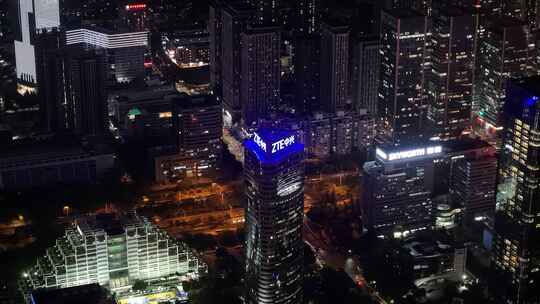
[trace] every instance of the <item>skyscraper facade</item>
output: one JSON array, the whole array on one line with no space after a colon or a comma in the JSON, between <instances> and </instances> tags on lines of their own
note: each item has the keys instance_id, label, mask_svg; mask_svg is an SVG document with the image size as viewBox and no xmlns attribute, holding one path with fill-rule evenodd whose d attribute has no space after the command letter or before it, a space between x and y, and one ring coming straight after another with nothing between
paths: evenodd
<instances>
[{"instance_id":1,"label":"skyscraper facade","mask_svg":"<svg viewBox=\"0 0 540 304\"><path fill-rule=\"evenodd\" d=\"M111 81L121 83L130 82L137 78L142 78L144 75L144 54L148 44L148 32L144 31L138 32L133 32L113 31L106 29L93 26L79 28L65 31L65 40L67 46L76 45L85 48L92 48L105 50L112 63L108 68Z\"/></svg>"},{"instance_id":2,"label":"skyscraper facade","mask_svg":"<svg viewBox=\"0 0 540 304\"><path fill-rule=\"evenodd\" d=\"M496 149L489 145L480 149L476 149L472 151L458 151L450 156L452 164L451 169L449 190L455 198L455 201L460 203L463 211L463 217L466 223L484 221L493 222L495 211L495 205L497 170L497 164Z\"/></svg>"},{"instance_id":3,"label":"skyscraper facade","mask_svg":"<svg viewBox=\"0 0 540 304\"><path fill-rule=\"evenodd\" d=\"M536 29L538 26L538 11L540 8L540 2L537 0L501 0L502 13L506 16L518 19L524 22L528 25L530 29Z\"/></svg>"},{"instance_id":4,"label":"skyscraper facade","mask_svg":"<svg viewBox=\"0 0 540 304\"><path fill-rule=\"evenodd\" d=\"M42 130L46 132L55 132L65 130L67 121L66 118L66 93L64 89L64 72L63 68L64 56L64 36L62 31L55 29L54 30L37 33L34 40L36 61L36 75L38 94L40 101L40 120Z\"/></svg>"},{"instance_id":5,"label":"skyscraper facade","mask_svg":"<svg viewBox=\"0 0 540 304\"><path fill-rule=\"evenodd\" d=\"M447 7L440 10L437 15L433 18L431 50L431 69L427 76L427 89L429 108L427 117L431 127L429 136L434 139L447 140L459 137L464 130L470 128L471 120L471 113L474 65L474 51L475 23L476 19L472 14L455 7Z\"/></svg>"},{"instance_id":6,"label":"skyscraper facade","mask_svg":"<svg viewBox=\"0 0 540 304\"><path fill-rule=\"evenodd\" d=\"M208 25L209 33L209 46L210 68L210 81L211 87L215 90L221 90L222 66L222 48L221 39L223 24L222 16L223 8L223 4L218 0L216 1L211 1L209 7L209 21Z\"/></svg>"},{"instance_id":7,"label":"skyscraper facade","mask_svg":"<svg viewBox=\"0 0 540 304\"><path fill-rule=\"evenodd\" d=\"M379 94L379 114L385 121L385 125L390 135L389 142L398 145L417 140L422 137L425 112L424 77L424 65L427 54L426 42L428 31L428 22L427 17L415 11L408 9L396 9L382 12L381 21L381 35L380 40L381 58Z\"/></svg>"},{"instance_id":8,"label":"skyscraper facade","mask_svg":"<svg viewBox=\"0 0 540 304\"><path fill-rule=\"evenodd\" d=\"M261 26L276 26L280 23L280 18L281 0L248 0L248 2L252 4L256 9L256 15L255 23Z\"/></svg>"},{"instance_id":9,"label":"skyscraper facade","mask_svg":"<svg viewBox=\"0 0 540 304\"><path fill-rule=\"evenodd\" d=\"M354 44L352 48L353 52L352 56L353 60L351 76L352 100L354 106L357 110L362 109L366 109L369 114L376 115L377 113L379 96L378 98L380 70L380 44L378 36L363 36L354 40Z\"/></svg>"},{"instance_id":10,"label":"skyscraper facade","mask_svg":"<svg viewBox=\"0 0 540 304\"><path fill-rule=\"evenodd\" d=\"M321 110L329 112L335 112L344 109L348 98L349 86L349 28L346 26L327 23L322 25L321 44L321 81L320 86Z\"/></svg>"},{"instance_id":11,"label":"skyscraper facade","mask_svg":"<svg viewBox=\"0 0 540 304\"><path fill-rule=\"evenodd\" d=\"M66 115L67 119L66 128L84 136L100 136L105 134L108 128L108 110L107 105L106 82L107 55L99 50L84 50L75 48L67 51L65 62L66 68L65 78L66 100Z\"/></svg>"},{"instance_id":12,"label":"skyscraper facade","mask_svg":"<svg viewBox=\"0 0 540 304\"><path fill-rule=\"evenodd\" d=\"M296 2L296 23L295 30L299 33L308 34L312 34L317 32L319 28L320 24L321 6L321 0L300 0Z\"/></svg>"},{"instance_id":13,"label":"skyscraper facade","mask_svg":"<svg viewBox=\"0 0 540 304\"><path fill-rule=\"evenodd\" d=\"M502 148L499 164L497 202L497 213L495 219L495 233L492 258L494 267L505 278L501 280L504 284L513 283L509 286L505 285L503 289L497 288L493 289L498 293L503 292L502 297L509 303L537 303L540 299L538 292L538 272L540 252L539 242L540 238L540 215L540 105L539 101L540 91L540 77L536 76L530 78L510 80L507 89L507 98L503 110L504 131Z\"/></svg>"},{"instance_id":14,"label":"skyscraper facade","mask_svg":"<svg viewBox=\"0 0 540 304\"><path fill-rule=\"evenodd\" d=\"M320 68L321 56L321 38L319 34L297 34L294 38L295 52L293 60L294 67L295 87L295 104L296 110L300 113L310 112L320 110L320 98L321 72Z\"/></svg>"},{"instance_id":15,"label":"skyscraper facade","mask_svg":"<svg viewBox=\"0 0 540 304\"><path fill-rule=\"evenodd\" d=\"M168 170L168 175L177 174L180 176L208 176L216 173L221 168L222 150L222 130L223 126L222 113L222 107L215 95L211 95L189 96L185 94L171 98L173 110L173 123L174 135L177 139L178 150L180 155L167 165L161 170Z\"/></svg>"},{"instance_id":16,"label":"skyscraper facade","mask_svg":"<svg viewBox=\"0 0 540 304\"><path fill-rule=\"evenodd\" d=\"M243 116L243 121L246 126L250 126L257 123L259 118L267 116L270 110L278 104L280 100L280 32L279 28L273 27L250 27L242 34L241 67L241 100Z\"/></svg>"},{"instance_id":17,"label":"skyscraper facade","mask_svg":"<svg viewBox=\"0 0 540 304\"><path fill-rule=\"evenodd\" d=\"M261 129L254 133L253 138L245 142L244 178L247 203L246 208L246 241L245 245L246 259L246 303L255 304L263 304L302 303L303 295L302 289L303 279L303 243L302 238L304 191L304 147L293 132L268 129Z\"/></svg>"},{"instance_id":18,"label":"skyscraper facade","mask_svg":"<svg viewBox=\"0 0 540 304\"><path fill-rule=\"evenodd\" d=\"M24 0L17 0L18 14L16 23L17 27L14 44L15 50L17 79L21 85L35 86L37 78L34 46L33 37L37 31L49 30L60 25L60 12L58 0L40 0L36 1Z\"/></svg>"},{"instance_id":19,"label":"skyscraper facade","mask_svg":"<svg viewBox=\"0 0 540 304\"><path fill-rule=\"evenodd\" d=\"M231 123L235 123L239 121L241 116L242 104L241 96L242 74L242 32L246 30L249 22L253 17L255 10L250 4L232 3L223 8L222 14L221 59L219 64L222 66L221 71L221 80L223 104L225 112L231 121Z\"/></svg>"},{"instance_id":20,"label":"skyscraper facade","mask_svg":"<svg viewBox=\"0 0 540 304\"><path fill-rule=\"evenodd\" d=\"M363 213L365 220L364 225L378 235L387 236L392 236L397 238L432 227L433 222L431 194L433 190L434 167L433 158L442 154L442 147L437 145L416 146L415 148L405 148L389 145L376 147L376 160L365 164L363 170L364 174L363 179Z\"/></svg>"},{"instance_id":21,"label":"skyscraper facade","mask_svg":"<svg viewBox=\"0 0 540 304\"><path fill-rule=\"evenodd\" d=\"M476 94L478 94L478 112L474 114L482 123L486 131L486 139L493 138L500 138L500 132L503 128L501 120L501 112L506 96L506 86L508 79L529 76L536 72L536 52L532 36L525 22L507 17L498 19L492 25L487 28L485 35L481 42L478 56L479 68L478 88Z\"/></svg>"}]
</instances>

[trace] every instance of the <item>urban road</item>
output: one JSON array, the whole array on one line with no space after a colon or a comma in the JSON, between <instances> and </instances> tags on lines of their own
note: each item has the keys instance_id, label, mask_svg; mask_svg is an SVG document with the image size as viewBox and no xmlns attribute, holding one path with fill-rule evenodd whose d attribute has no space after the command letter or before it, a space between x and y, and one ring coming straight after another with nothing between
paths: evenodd
<instances>
[{"instance_id":1,"label":"urban road","mask_svg":"<svg viewBox=\"0 0 540 304\"><path fill-rule=\"evenodd\" d=\"M241 181L232 181L226 184L218 184L214 183L210 186L197 187L192 189L180 191L173 187L163 187L145 197L137 207L161 206L173 204L181 208L183 201L188 199L193 200L202 200L217 196L224 206L221 210L201 210L201 212L181 212L169 217L158 218L158 224L172 235L179 236L184 232L216 235L224 231L233 230L243 227L244 221L244 208L233 207L224 201L224 196L233 195L234 185L238 186ZM317 262L321 267L326 266L338 270L344 270L359 287L366 288L368 292L378 304L388 304L368 283L362 274L362 268L355 255L347 252L339 252L332 243L324 227L310 221L308 217L304 217L303 233L305 242L310 246L315 253ZM358 175L358 171L345 171L345 172L315 175L306 178L306 185L313 185L329 181L340 181L346 177ZM306 193L304 210L306 214L313 207L313 199ZM196 221L199 225L189 225ZM235 246L234 251L242 251ZM219 226L212 222L219 221Z\"/></svg>"}]
</instances>

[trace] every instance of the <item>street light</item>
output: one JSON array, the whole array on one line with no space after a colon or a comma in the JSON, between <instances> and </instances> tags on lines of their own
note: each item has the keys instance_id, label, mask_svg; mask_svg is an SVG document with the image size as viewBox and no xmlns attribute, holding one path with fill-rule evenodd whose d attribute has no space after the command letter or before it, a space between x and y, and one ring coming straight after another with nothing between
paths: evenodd
<instances>
[{"instance_id":1,"label":"street light","mask_svg":"<svg viewBox=\"0 0 540 304\"><path fill-rule=\"evenodd\" d=\"M70 211L70 207L67 205L66 204L63 208L63 211L65 216L69 216Z\"/></svg>"}]
</instances>

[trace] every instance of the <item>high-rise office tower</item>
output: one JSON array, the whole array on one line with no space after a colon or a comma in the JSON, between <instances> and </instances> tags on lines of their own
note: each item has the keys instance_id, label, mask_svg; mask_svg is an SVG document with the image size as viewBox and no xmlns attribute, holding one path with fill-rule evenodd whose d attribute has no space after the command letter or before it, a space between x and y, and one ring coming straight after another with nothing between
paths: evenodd
<instances>
[{"instance_id":1,"label":"high-rise office tower","mask_svg":"<svg viewBox=\"0 0 540 304\"><path fill-rule=\"evenodd\" d=\"M64 89L64 72L63 68L64 56L64 37L63 32L56 29L52 29L54 30L37 33L34 40L36 61L36 75L38 94L40 101L40 119L42 130L46 132L54 132L66 130L66 93Z\"/></svg>"},{"instance_id":2,"label":"high-rise office tower","mask_svg":"<svg viewBox=\"0 0 540 304\"><path fill-rule=\"evenodd\" d=\"M540 77L536 76L530 78L510 80L507 87L506 102L503 109L504 125L504 132L502 148L499 164L497 199L497 214L495 220L495 232L492 257L494 267L503 277L499 281L506 285L493 288L495 292L506 293L501 295L506 303L538 303L540 299L538 291L540 245L540 215L540 134Z\"/></svg>"},{"instance_id":3,"label":"high-rise office tower","mask_svg":"<svg viewBox=\"0 0 540 304\"><path fill-rule=\"evenodd\" d=\"M389 141L396 145L418 140L422 137L424 130L423 126L426 107L424 89L424 65L427 54L426 42L428 31L428 22L427 17L415 11L408 9L395 9L382 12L381 21L381 34L380 38L381 56L379 95L379 114L384 120L390 136Z\"/></svg>"},{"instance_id":4,"label":"high-rise office tower","mask_svg":"<svg viewBox=\"0 0 540 304\"><path fill-rule=\"evenodd\" d=\"M380 70L380 40L378 36L361 36L353 40L353 53L351 57L353 61L351 75L351 83L353 103L355 110L366 109L370 114L375 115L377 113Z\"/></svg>"},{"instance_id":5,"label":"high-rise office tower","mask_svg":"<svg viewBox=\"0 0 540 304\"><path fill-rule=\"evenodd\" d=\"M281 4L281 0L246 0L250 3L256 8L256 15L255 13L256 18L255 23L262 26L276 26L279 24Z\"/></svg>"},{"instance_id":6,"label":"high-rise office tower","mask_svg":"<svg viewBox=\"0 0 540 304\"><path fill-rule=\"evenodd\" d=\"M246 126L250 126L257 122L259 118L267 116L270 110L278 104L280 99L280 32L279 28L273 27L249 27L241 36L242 49L241 50L241 92L241 101L243 116L243 121Z\"/></svg>"},{"instance_id":7,"label":"high-rise office tower","mask_svg":"<svg viewBox=\"0 0 540 304\"><path fill-rule=\"evenodd\" d=\"M220 61L216 64L221 65L221 81L223 105L226 114L226 118L231 121L226 121L226 125L234 124L240 120L242 107L241 93L242 71L242 34L247 28L249 21L252 19L255 12L254 8L250 4L234 3L224 7L222 12L221 47L221 56Z\"/></svg>"},{"instance_id":8,"label":"high-rise office tower","mask_svg":"<svg viewBox=\"0 0 540 304\"><path fill-rule=\"evenodd\" d=\"M15 51L17 79L19 84L19 89L22 90L29 88L35 88L37 80L34 44L34 37L37 31L46 31L59 26L60 22L59 4L57 0L38 0L34 1L28 0L17 0L18 15L16 24L17 24L14 43Z\"/></svg>"},{"instance_id":9,"label":"high-rise office tower","mask_svg":"<svg viewBox=\"0 0 540 304\"><path fill-rule=\"evenodd\" d=\"M133 1L122 1L122 5L119 9L119 13L121 18L130 31L137 32L148 31L147 18L147 4L143 1Z\"/></svg>"},{"instance_id":10,"label":"high-rise office tower","mask_svg":"<svg viewBox=\"0 0 540 304\"><path fill-rule=\"evenodd\" d=\"M497 159L495 147L489 145L478 149L474 149L471 151L458 151L451 156L451 175L449 189L456 201L461 204L463 212L463 217L466 222L481 221L493 222L495 211L495 206L497 167Z\"/></svg>"},{"instance_id":11,"label":"high-rise office tower","mask_svg":"<svg viewBox=\"0 0 540 304\"><path fill-rule=\"evenodd\" d=\"M78 45L65 46L65 39L64 32L55 29L48 32L38 33L34 40L36 47L37 77L39 84L39 95L41 102L41 115L43 131L52 132L72 132L84 136L104 135L108 126L107 121L107 104L106 85L107 55L103 49L86 49Z\"/></svg>"},{"instance_id":12,"label":"high-rise office tower","mask_svg":"<svg viewBox=\"0 0 540 304\"><path fill-rule=\"evenodd\" d=\"M540 2L537 0L502 0L501 2L502 12L504 15L515 18L527 23L528 26L532 29L536 29L538 26L539 16L538 15L538 11L540 8Z\"/></svg>"},{"instance_id":13,"label":"high-rise office tower","mask_svg":"<svg viewBox=\"0 0 540 304\"><path fill-rule=\"evenodd\" d=\"M172 174L176 171L182 175L182 171L187 172L192 172L193 176L205 176L212 175L220 169L222 156L222 132L223 128L222 111L222 106L214 95L189 96L185 94L180 95L171 100L173 108L173 125L174 135L177 139L178 151L184 161L177 162L183 164L179 166L168 166L168 170Z\"/></svg>"},{"instance_id":14,"label":"high-rise office tower","mask_svg":"<svg viewBox=\"0 0 540 304\"><path fill-rule=\"evenodd\" d=\"M299 33L307 34L311 34L315 33L319 30L320 22L321 8L321 4L320 0L297 0L295 9L296 13L296 20L295 30Z\"/></svg>"},{"instance_id":15,"label":"high-rise office tower","mask_svg":"<svg viewBox=\"0 0 540 304\"><path fill-rule=\"evenodd\" d=\"M500 132L503 128L500 115L506 96L506 86L508 79L532 75L536 70L536 51L532 37L527 25L523 22L510 18L498 18L486 31L485 36L482 40L478 56L479 65L478 82L476 93L478 105L475 115L484 127L486 140L493 141L500 137Z\"/></svg>"},{"instance_id":16,"label":"high-rise office tower","mask_svg":"<svg viewBox=\"0 0 540 304\"><path fill-rule=\"evenodd\" d=\"M135 79L144 77L144 54L148 44L148 32L144 31L138 32L133 32L118 30L111 30L94 26L89 26L65 31L67 47L75 45L79 47L86 48L101 49L105 51L111 60L111 65L106 69L110 70L110 77L111 81L120 83L131 82Z\"/></svg>"},{"instance_id":17,"label":"high-rise office tower","mask_svg":"<svg viewBox=\"0 0 540 304\"><path fill-rule=\"evenodd\" d=\"M296 96L295 97L296 110L300 113L312 112L320 109L320 82L321 40L320 34L297 34L294 38L295 53L293 58Z\"/></svg>"},{"instance_id":18,"label":"high-rise office tower","mask_svg":"<svg viewBox=\"0 0 540 304\"><path fill-rule=\"evenodd\" d=\"M104 135L108 127L108 114L107 105L106 82L107 55L101 50L85 50L75 47L67 51L65 62L65 73L64 77L66 94L66 119L67 117L66 129L85 136L97 136Z\"/></svg>"},{"instance_id":19,"label":"high-rise office tower","mask_svg":"<svg viewBox=\"0 0 540 304\"><path fill-rule=\"evenodd\" d=\"M463 131L470 128L471 120L472 91L474 67L474 58L475 16L455 7L447 7L440 10L437 16L433 18L431 52L431 69L427 76L427 90L429 107L427 117L431 127L429 136L434 139L441 140L455 139L460 136Z\"/></svg>"},{"instance_id":20,"label":"high-rise office tower","mask_svg":"<svg viewBox=\"0 0 540 304\"><path fill-rule=\"evenodd\" d=\"M442 147L438 145L415 146L414 148L404 148L390 145L376 147L376 160L365 164L363 170L363 187L364 191L363 196L363 212L365 220L365 226L374 231L378 235L400 237L418 231L428 229L432 226L433 222L431 194L433 190L434 166L433 159L442 154Z\"/></svg>"},{"instance_id":21,"label":"high-rise office tower","mask_svg":"<svg viewBox=\"0 0 540 304\"><path fill-rule=\"evenodd\" d=\"M246 258L246 304L280 304L284 303L297 304L302 303L303 262L303 245L302 236L304 197L304 147L293 132L266 129L260 129L245 144L244 177L247 203L246 210L246 242L245 246Z\"/></svg>"},{"instance_id":22,"label":"high-rise office tower","mask_svg":"<svg viewBox=\"0 0 540 304\"><path fill-rule=\"evenodd\" d=\"M210 84L213 90L221 96L222 70L222 33L223 23L222 18L223 4L218 0L216 1L211 1L209 8L209 22L208 20L209 37L210 77Z\"/></svg>"},{"instance_id":23,"label":"high-rise office tower","mask_svg":"<svg viewBox=\"0 0 540 304\"><path fill-rule=\"evenodd\" d=\"M336 112L345 108L348 96L349 84L349 30L348 26L332 24L333 23L324 23L322 26L321 43L321 81L320 90L321 110L329 112Z\"/></svg>"}]
</instances>

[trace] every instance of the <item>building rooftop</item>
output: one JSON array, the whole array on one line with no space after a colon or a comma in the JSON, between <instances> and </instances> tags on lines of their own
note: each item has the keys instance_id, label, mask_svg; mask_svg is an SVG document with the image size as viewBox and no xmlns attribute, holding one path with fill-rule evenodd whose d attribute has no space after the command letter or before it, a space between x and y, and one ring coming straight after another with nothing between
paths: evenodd
<instances>
[{"instance_id":1,"label":"building rooftop","mask_svg":"<svg viewBox=\"0 0 540 304\"><path fill-rule=\"evenodd\" d=\"M5 164L13 163L22 160L28 161L34 159L67 157L81 155L87 155L110 154L114 153L106 143L92 142L81 142L81 139L75 136L68 135L62 136L55 136L35 137L30 139L18 140L2 146L0 150L0 167Z\"/></svg>"},{"instance_id":2,"label":"building rooftop","mask_svg":"<svg viewBox=\"0 0 540 304\"><path fill-rule=\"evenodd\" d=\"M245 148L253 152L261 163L274 163L279 162L286 158L289 154L290 155L304 151L304 146L297 137L297 135L292 131L280 129L275 129L259 128L253 135L252 137L244 142Z\"/></svg>"},{"instance_id":3,"label":"building rooftop","mask_svg":"<svg viewBox=\"0 0 540 304\"><path fill-rule=\"evenodd\" d=\"M459 139L443 142L442 145L445 153L456 153L466 151L481 149L486 148L490 148L491 146L489 143L479 138L465 137Z\"/></svg>"},{"instance_id":4,"label":"building rooftop","mask_svg":"<svg viewBox=\"0 0 540 304\"><path fill-rule=\"evenodd\" d=\"M395 8L395 9L384 10L387 14L396 18L413 18L424 17L426 16L417 11L412 9Z\"/></svg>"},{"instance_id":5,"label":"building rooftop","mask_svg":"<svg viewBox=\"0 0 540 304\"><path fill-rule=\"evenodd\" d=\"M111 213L104 214L98 214L84 217L77 219L77 228L84 233L99 230L103 230L110 236L119 235L124 233L126 227L130 225L144 225L146 221L145 219L140 217L134 213L121 214Z\"/></svg>"},{"instance_id":6,"label":"building rooftop","mask_svg":"<svg viewBox=\"0 0 540 304\"><path fill-rule=\"evenodd\" d=\"M207 107L216 106L220 105L219 101L216 96L211 94L201 95L189 95L185 93L181 93L176 95L167 97L176 105L183 109L189 109L203 107Z\"/></svg>"},{"instance_id":7,"label":"building rooftop","mask_svg":"<svg viewBox=\"0 0 540 304\"><path fill-rule=\"evenodd\" d=\"M88 284L90 285L85 285L60 289L39 290L32 292L32 303L37 304L111 304L116 303L110 296L106 290L97 284Z\"/></svg>"}]
</instances>

